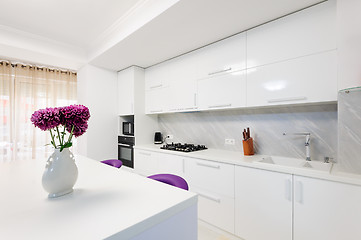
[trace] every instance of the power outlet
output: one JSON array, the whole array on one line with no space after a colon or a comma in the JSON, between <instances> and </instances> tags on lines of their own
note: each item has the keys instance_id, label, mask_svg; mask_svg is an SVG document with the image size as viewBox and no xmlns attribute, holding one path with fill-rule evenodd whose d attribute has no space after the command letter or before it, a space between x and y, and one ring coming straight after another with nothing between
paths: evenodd
<instances>
[{"instance_id":1,"label":"power outlet","mask_svg":"<svg viewBox=\"0 0 361 240\"><path fill-rule=\"evenodd\" d=\"M228 145L235 145L235 139L225 139L225 144Z\"/></svg>"},{"instance_id":2,"label":"power outlet","mask_svg":"<svg viewBox=\"0 0 361 240\"><path fill-rule=\"evenodd\" d=\"M173 139L173 135L172 134L168 134L167 137L167 139L171 139L169 140Z\"/></svg>"}]
</instances>

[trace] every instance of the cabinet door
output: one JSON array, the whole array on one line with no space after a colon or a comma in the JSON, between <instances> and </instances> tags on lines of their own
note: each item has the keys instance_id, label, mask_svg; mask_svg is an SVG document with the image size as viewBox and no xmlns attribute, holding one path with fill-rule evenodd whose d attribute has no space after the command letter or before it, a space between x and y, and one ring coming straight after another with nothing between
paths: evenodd
<instances>
[{"instance_id":1,"label":"cabinet door","mask_svg":"<svg viewBox=\"0 0 361 240\"><path fill-rule=\"evenodd\" d=\"M352 185L304 177L295 176L294 181L295 196L294 209L294 240L315 239L337 240L341 239L354 240L359 240L361 235L361 230L360 226L361 220L361 187Z\"/></svg>"},{"instance_id":2,"label":"cabinet door","mask_svg":"<svg viewBox=\"0 0 361 240\"><path fill-rule=\"evenodd\" d=\"M167 98L168 92L169 94L168 88L162 88L157 88L146 91L145 96L145 110L147 114L152 114L161 113L165 112L165 109L167 109Z\"/></svg>"},{"instance_id":3,"label":"cabinet door","mask_svg":"<svg viewBox=\"0 0 361 240\"><path fill-rule=\"evenodd\" d=\"M165 63L162 63L146 69L145 72L145 89L146 91L163 87L168 86L169 72L169 67L168 62L163 62Z\"/></svg>"},{"instance_id":4,"label":"cabinet door","mask_svg":"<svg viewBox=\"0 0 361 240\"><path fill-rule=\"evenodd\" d=\"M128 68L128 69L118 72L118 114L121 115L133 115L134 113L134 69L132 68Z\"/></svg>"},{"instance_id":5,"label":"cabinet door","mask_svg":"<svg viewBox=\"0 0 361 240\"><path fill-rule=\"evenodd\" d=\"M281 240L292 240L292 175L244 167L236 166L235 173L235 234L239 236L243 239L252 240L274 239ZM306 239L313 239L311 238L303 238Z\"/></svg>"},{"instance_id":6,"label":"cabinet door","mask_svg":"<svg viewBox=\"0 0 361 240\"><path fill-rule=\"evenodd\" d=\"M180 176L184 178L185 161L184 157L171 154L163 154L159 153L158 156L158 173L174 174Z\"/></svg>"},{"instance_id":7,"label":"cabinet door","mask_svg":"<svg viewBox=\"0 0 361 240\"><path fill-rule=\"evenodd\" d=\"M220 109L231 108L246 107L246 71L239 71L231 73L199 80L198 81L198 105L199 109L209 110L210 109Z\"/></svg>"},{"instance_id":8,"label":"cabinet door","mask_svg":"<svg viewBox=\"0 0 361 240\"><path fill-rule=\"evenodd\" d=\"M328 1L318 5L282 18L272 22L265 24L247 31L247 68L249 68L277 62L295 58L325 51L336 49L336 1Z\"/></svg>"},{"instance_id":9,"label":"cabinet door","mask_svg":"<svg viewBox=\"0 0 361 240\"><path fill-rule=\"evenodd\" d=\"M247 70L247 106L263 106L289 104L322 102L327 101L337 101L337 56L336 50L322 53L286 61L250 69Z\"/></svg>"},{"instance_id":10,"label":"cabinet door","mask_svg":"<svg viewBox=\"0 0 361 240\"><path fill-rule=\"evenodd\" d=\"M134 152L134 166L135 172L144 176L148 176L157 173L158 167L157 157L155 152L148 151L135 149Z\"/></svg>"},{"instance_id":11,"label":"cabinet door","mask_svg":"<svg viewBox=\"0 0 361 240\"><path fill-rule=\"evenodd\" d=\"M196 51L195 54L197 70L196 72L197 76L197 79L205 78L235 71L242 70L246 68L246 42L245 33L242 33L210 45Z\"/></svg>"}]
</instances>

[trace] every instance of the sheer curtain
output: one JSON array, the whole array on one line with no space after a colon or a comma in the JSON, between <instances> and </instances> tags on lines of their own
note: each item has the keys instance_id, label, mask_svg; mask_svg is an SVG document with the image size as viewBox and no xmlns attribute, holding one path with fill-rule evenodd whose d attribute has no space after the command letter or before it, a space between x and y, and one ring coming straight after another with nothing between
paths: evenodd
<instances>
[{"instance_id":1,"label":"sheer curtain","mask_svg":"<svg viewBox=\"0 0 361 240\"><path fill-rule=\"evenodd\" d=\"M0 122L8 132L9 137L5 140L0 138L0 142L3 141L7 145L6 154L1 153L4 149L0 150L0 160L7 160L45 158L53 151L50 145L50 136L48 132L44 132L39 129L34 127L31 123L30 118L34 111L42 108L62 106L68 105L76 103L77 93L77 80L76 73L65 71L51 69L43 67L41 68L34 66L19 64L15 64L10 67L10 77L5 77L1 79L2 84L8 81L10 82L7 92L1 93L1 95L9 98L9 103L2 112L6 119L10 117L10 121ZM4 147L0 146L0 149Z\"/></svg>"}]
</instances>

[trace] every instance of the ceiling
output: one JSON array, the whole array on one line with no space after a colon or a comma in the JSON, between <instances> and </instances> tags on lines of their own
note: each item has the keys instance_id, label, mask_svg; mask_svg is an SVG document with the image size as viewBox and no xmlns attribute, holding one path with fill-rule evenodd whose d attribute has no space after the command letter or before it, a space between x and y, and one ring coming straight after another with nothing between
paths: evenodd
<instances>
[{"instance_id":1,"label":"ceiling","mask_svg":"<svg viewBox=\"0 0 361 240\"><path fill-rule=\"evenodd\" d=\"M55 65L76 70L87 63L117 71L132 65L147 67L206 45L250 28L318 3L323 0L211 0L101 0L66 0L60 1L48 0L17 1L7 0L1 0L0 17L0 36L6 36L0 39L0 57L11 59L27 58L22 60L42 64Z\"/></svg>"}]
</instances>

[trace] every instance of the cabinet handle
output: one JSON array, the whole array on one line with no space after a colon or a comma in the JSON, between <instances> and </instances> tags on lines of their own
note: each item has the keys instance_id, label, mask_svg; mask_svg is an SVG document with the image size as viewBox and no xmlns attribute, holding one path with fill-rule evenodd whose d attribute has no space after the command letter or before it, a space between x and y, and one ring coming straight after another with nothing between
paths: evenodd
<instances>
[{"instance_id":1,"label":"cabinet handle","mask_svg":"<svg viewBox=\"0 0 361 240\"><path fill-rule=\"evenodd\" d=\"M266 102L270 103L283 102L291 101L304 100L308 99L307 98L303 96L304 97L297 97L283 98L275 99L271 99Z\"/></svg>"},{"instance_id":2,"label":"cabinet handle","mask_svg":"<svg viewBox=\"0 0 361 240\"><path fill-rule=\"evenodd\" d=\"M196 108L194 107L187 107L189 108L184 108L184 110L191 110Z\"/></svg>"},{"instance_id":3,"label":"cabinet handle","mask_svg":"<svg viewBox=\"0 0 361 240\"><path fill-rule=\"evenodd\" d=\"M292 201L292 188L291 179L286 179L285 182L285 197L288 201Z\"/></svg>"},{"instance_id":4,"label":"cabinet handle","mask_svg":"<svg viewBox=\"0 0 361 240\"><path fill-rule=\"evenodd\" d=\"M213 168L220 169L220 165L216 165L199 162L196 162L197 165L207 167Z\"/></svg>"},{"instance_id":5,"label":"cabinet handle","mask_svg":"<svg viewBox=\"0 0 361 240\"><path fill-rule=\"evenodd\" d=\"M199 195L205 198L216 202L219 203L221 202L221 199L210 195L209 194L201 193L198 192L198 196Z\"/></svg>"},{"instance_id":6,"label":"cabinet handle","mask_svg":"<svg viewBox=\"0 0 361 240\"><path fill-rule=\"evenodd\" d=\"M138 152L139 154L147 156L151 156L151 153L142 152Z\"/></svg>"},{"instance_id":7,"label":"cabinet handle","mask_svg":"<svg viewBox=\"0 0 361 240\"><path fill-rule=\"evenodd\" d=\"M197 104L196 97L197 99L197 93L194 93L194 106L198 105Z\"/></svg>"},{"instance_id":8,"label":"cabinet handle","mask_svg":"<svg viewBox=\"0 0 361 240\"><path fill-rule=\"evenodd\" d=\"M224 104L222 105L216 105L208 106L208 108L217 108L226 107L230 107L233 105L231 104Z\"/></svg>"},{"instance_id":9,"label":"cabinet handle","mask_svg":"<svg viewBox=\"0 0 361 240\"><path fill-rule=\"evenodd\" d=\"M162 84L160 84L156 85L150 86L151 89L162 87Z\"/></svg>"},{"instance_id":10,"label":"cabinet handle","mask_svg":"<svg viewBox=\"0 0 361 240\"><path fill-rule=\"evenodd\" d=\"M152 110L149 112L153 113L162 112L164 110L161 109L159 110Z\"/></svg>"},{"instance_id":11,"label":"cabinet handle","mask_svg":"<svg viewBox=\"0 0 361 240\"><path fill-rule=\"evenodd\" d=\"M232 69L230 66L229 68L221 70L220 70L213 72L207 74L209 75L214 75L220 73L226 72L232 70Z\"/></svg>"},{"instance_id":12,"label":"cabinet handle","mask_svg":"<svg viewBox=\"0 0 361 240\"><path fill-rule=\"evenodd\" d=\"M296 181L295 192L295 197L296 201L302 204L303 202L303 186L301 181Z\"/></svg>"}]
</instances>

